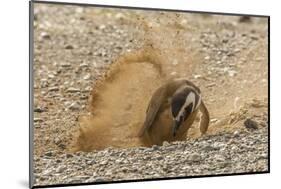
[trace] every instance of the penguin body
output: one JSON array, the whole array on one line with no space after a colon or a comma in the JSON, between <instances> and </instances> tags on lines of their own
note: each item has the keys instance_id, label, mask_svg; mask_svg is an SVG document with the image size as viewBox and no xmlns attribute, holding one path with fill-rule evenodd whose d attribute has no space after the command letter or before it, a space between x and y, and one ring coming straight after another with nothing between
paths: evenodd
<instances>
[{"instance_id":1,"label":"penguin body","mask_svg":"<svg viewBox=\"0 0 281 189\"><path fill-rule=\"evenodd\" d=\"M200 89L191 82L185 79L175 79L168 82L156 90L153 95L149 103L146 113L146 117L143 125L140 131L139 135L146 146L157 145L161 145L165 141L170 142L180 140L185 140L189 129L194 121L199 110L201 112L200 129L201 133L203 134L207 131L209 122L209 115L208 111L203 102L201 98L201 93Z\"/></svg>"}]
</instances>

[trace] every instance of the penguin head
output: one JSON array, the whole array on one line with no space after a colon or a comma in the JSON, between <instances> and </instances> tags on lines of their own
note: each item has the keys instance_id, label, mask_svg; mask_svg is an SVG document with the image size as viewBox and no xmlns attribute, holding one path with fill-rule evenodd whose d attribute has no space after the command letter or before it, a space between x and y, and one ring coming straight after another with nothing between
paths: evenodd
<instances>
[{"instance_id":1,"label":"penguin head","mask_svg":"<svg viewBox=\"0 0 281 189\"><path fill-rule=\"evenodd\" d=\"M199 93L194 88L188 87L184 87L177 90L172 97L171 104L171 111L173 118L173 127L172 125L173 131L172 130L174 138L175 137L178 130L182 124L198 107L201 101L201 98Z\"/></svg>"}]
</instances>

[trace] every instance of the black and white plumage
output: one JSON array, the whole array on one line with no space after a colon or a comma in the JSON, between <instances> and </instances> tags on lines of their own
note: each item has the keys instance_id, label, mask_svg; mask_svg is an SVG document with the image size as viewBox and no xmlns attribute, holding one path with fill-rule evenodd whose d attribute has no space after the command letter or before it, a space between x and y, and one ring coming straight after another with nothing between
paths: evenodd
<instances>
[{"instance_id":1,"label":"black and white plumage","mask_svg":"<svg viewBox=\"0 0 281 189\"><path fill-rule=\"evenodd\" d=\"M198 91L194 88L190 86L184 86L180 88L174 93L174 94L172 98L171 107L172 115L174 119L173 134L173 136L175 136L178 129L183 122L195 111L196 111L201 103L201 96L199 91Z\"/></svg>"},{"instance_id":2,"label":"black and white plumage","mask_svg":"<svg viewBox=\"0 0 281 189\"><path fill-rule=\"evenodd\" d=\"M201 97L201 93L200 89L191 82L185 79L176 79L168 82L162 86L157 89L154 93L150 101L148 106L144 123L138 136L144 137L148 144L162 144L163 141L168 141L181 140L185 139L188 130L192 124L199 110L201 113L200 130L203 135L207 130L209 122L209 115L208 111L203 102Z\"/></svg>"}]
</instances>

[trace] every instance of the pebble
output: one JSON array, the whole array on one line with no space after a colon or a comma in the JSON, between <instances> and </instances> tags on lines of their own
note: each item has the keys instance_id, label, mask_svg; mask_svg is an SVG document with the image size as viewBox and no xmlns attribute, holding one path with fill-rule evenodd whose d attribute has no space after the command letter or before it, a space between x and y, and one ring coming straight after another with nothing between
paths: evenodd
<instances>
[{"instance_id":1,"label":"pebble","mask_svg":"<svg viewBox=\"0 0 281 189\"><path fill-rule=\"evenodd\" d=\"M68 108L71 110L79 110L80 108L80 104L78 102L74 102L70 104Z\"/></svg>"},{"instance_id":2,"label":"pebble","mask_svg":"<svg viewBox=\"0 0 281 189\"><path fill-rule=\"evenodd\" d=\"M194 75L193 77L196 79L198 79L202 78L202 75Z\"/></svg>"},{"instance_id":3,"label":"pebble","mask_svg":"<svg viewBox=\"0 0 281 189\"><path fill-rule=\"evenodd\" d=\"M67 89L67 92L71 93L75 93L80 92L80 89L72 87L71 87Z\"/></svg>"},{"instance_id":4,"label":"pebble","mask_svg":"<svg viewBox=\"0 0 281 189\"><path fill-rule=\"evenodd\" d=\"M207 56L203 58L206 60L210 60L210 56Z\"/></svg>"},{"instance_id":5,"label":"pebble","mask_svg":"<svg viewBox=\"0 0 281 189\"><path fill-rule=\"evenodd\" d=\"M47 32L43 32L39 35L43 38L41 39L45 39L49 40L51 38L49 34Z\"/></svg>"},{"instance_id":6,"label":"pebble","mask_svg":"<svg viewBox=\"0 0 281 189\"><path fill-rule=\"evenodd\" d=\"M64 63L60 65L63 67L71 67L71 64L69 63Z\"/></svg>"},{"instance_id":7,"label":"pebble","mask_svg":"<svg viewBox=\"0 0 281 189\"><path fill-rule=\"evenodd\" d=\"M258 123L255 121L248 118L248 120L247 118L244 122L244 126L248 129L258 129Z\"/></svg>"},{"instance_id":8,"label":"pebble","mask_svg":"<svg viewBox=\"0 0 281 189\"><path fill-rule=\"evenodd\" d=\"M233 133L234 137L239 137L239 133L240 135L239 131L236 131Z\"/></svg>"},{"instance_id":9,"label":"pebble","mask_svg":"<svg viewBox=\"0 0 281 189\"><path fill-rule=\"evenodd\" d=\"M50 92L52 92L59 91L59 87L51 87L47 90Z\"/></svg>"},{"instance_id":10,"label":"pebble","mask_svg":"<svg viewBox=\"0 0 281 189\"><path fill-rule=\"evenodd\" d=\"M237 75L237 71L232 70L228 70L228 74L231 78L232 77Z\"/></svg>"},{"instance_id":11,"label":"pebble","mask_svg":"<svg viewBox=\"0 0 281 189\"><path fill-rule=\"evenodd\" d=\"M42 118L38 118L34 117L33 121L34 119L34 122L43 122L43 119Z\"/></svg>"},{"instance_id":12,"label":"pebble","mask_svg":"<svg viewBox=\"0 0 281 189\"><path fill-rule=\"evenodd\" d=\"M75 48L71 45L67 45L66 44L65 49L70 50L70 49L74 49Z\"/></svg>"},{"instance_id":13,"label":"pebble","mask_svg":"<svg viewBox=\"0 0 281 189\"><path fill-rule=\"evenodd\" d=\"M45 155L46 156L50 157L54 155L53 154L50 150L49 152L46 152Z\"/></svg>"},{"instance_id":14,"label":"pebble","mask_svg":"<svg viewBox=\"0 0 281 189\"><path fill-rule=\"evenodd\" d=\"M35 109L34 107L34 112L43 113L41 112L46 112L46 109L42 107L36 107Z\"/></svg>"},{"instance_id":15,"label":"pebble","mask_svg":"<svg viewBox=\"0 0 281 189\"><path fill-rule=\"evenodd\" d=\"M189 160L192 161L197 162L201 160L201 156L199 154L195 153L191 155L190 154Z\"/></svg>"},{"instance_id":16,"label":"pebble","mask_svg":"<svg viewBox=\"0 0 281 189\"><path fill-rule=\"evenodd\" d=\"M91 79L91 74L87 74L82 78L85 80L87 80Z\"/></svg>"},{"instance_id":17,"label":"pebble","mask_svg":"<svg viewBox=\"0 0 281 189\"><path fill-rule=\"evenodd\" d=\"M67 170L67 167L58 167L56 170L57 173L61 173Z\"/></svg>"}]
</instances>

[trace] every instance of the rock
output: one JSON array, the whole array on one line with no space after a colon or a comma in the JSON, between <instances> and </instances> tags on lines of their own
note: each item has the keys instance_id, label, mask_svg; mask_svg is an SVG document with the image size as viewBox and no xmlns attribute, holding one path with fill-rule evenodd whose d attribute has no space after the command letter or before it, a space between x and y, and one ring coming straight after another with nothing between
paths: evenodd
<instances>
[{"instance_id":1,"label":"rock","mask_svg":"<svg viewBox=\"0 0 281 189\"><path fill-rule=\"evenodd\" d=\"M43 122L43 119L42 118L38 118L34 117L33 121L36 122Z\"/></svg>"},{"instance_id":2,"label":"rock","mask_svg":"<svg viewBox=\"0 0 281 189\"><path fill-rule=\"evenodd\" d=\"M56 87L50 87L48 91L51 92L59 91L59 88L55 86Z\"/></svg>"},{"instance_id":3,"label":"rock","mask_svg":"<svg viewBox=\"0 0 281 189\"><path fill-rule=\"evenodd\" d=\"M50 150L48 153L47 151L44 155L49 157L53 156L53 154Z\"/></svg>"},{"instance_id":4,"label":"rock","mask_svg":"<svg viewBox=\"0 0 281 189\"><path fill-rule=\"evenodd\" d=\"M228 70L228 74L231 78L232 77L237 75L237 72L233 70Z\"/></svg>"},{"instance_id":5,"label":"rock","mask_svg":"<svg viewBox=\"0 0 281 189\"><path fill-rule=\"evenodd\" d=\"M35 109L34 107L34 112L43 113L41 112L46 112L47 111L46 108L40 107L36 107Z\"/></svg>"},{"instance_id":6,"label":"rock","mask_svg":"<svg viewBox=\"0 0 281 189\"><path fill-rule=\"evenodd\" d=\"M212 87L216 85L216 83L209 83L211 84L207 84L206 87Z\"/></svg>"},{"instance_id":7,"label":"rock","mask_svg":"<svg viewBox=\"0 0 281 189\"><path fill-rule=\"evenodd\" d=\"M198 79L202 78L202 75L194 75L193 77L196 79Z\"/></svg>"},{"instance_id":8,"label":"rock","mask_svg":"<svg viewBox=\"0 0 281 189\"><path fill-rule=\"evenodd\" d=\"M71 45L67 45L66 44L65 49L70 50L70 49L74 49L75 48Z\"/></svg>"},{"instance_id":9,"label":"rock","mask_svg":"<svg viewBox=\"0 0 281 189\"><path fill-rule=\"evenodd\" d=\"M87 74L82 78L85 80L87 80L91 79L91 74Z\"/></svg>"},{"instance_id":10,"label":"rock","mask_svg":"<svg viewBox=\"0 0 281 189\"><path fill-rule=\"evenodd\" d=\"M66 158L70 158L75 157L71 154L66 154Z\"/></svg>"},{"instance_id":11,"label":"rock","mask_svg":"<svg viewBox=\"0 0 281 189\"><path fill-rule=\"evenodd\" d=\"M160 147L157 145L153 145L152 148L154 150L159 150Z\"/></svg>"},{"instance_id":12,"label":"rock","mask_svg":"<svg viewBox=\"0 0 281 189\"><path fill-rule=\"evenodd\" d=\"M197 153L193 153L195 154L191 154L189 157L189 160L195 162L201 161L201 156Z\"/></svg>"},{"instance_id":13,"label":"rock","mask_svg":"<svg viewBox=\"0 0 281 189\"><path fill-rule=\"evenodd\" d=\"M52 74L48 74L48 78L53 79L55 76Z\"/></svg>"},{"instance_id":14,"label":"rock","mask_svg":"<svg viewBox=\"0 0 281 189\"><path fill-rule=\"evenodd\" d=\"M210 120L210 123L215 123L219 120L215 118L214 118Z\"/></svg>"},{"instance_id":15,"label":"rock","mask_svg":"<svg viewBox=\"0 0 281 189\"><path fill-rule=\"evenodd\" d=\"M171 72L170 75L174 76L177 75L177 72L173 71L175 72Z\"/></svg>"},{"instance_id":16,"label":"rock","mask_svg":"<svg viewBox=\"0 0 281 189\"><path fill-rule=\"evenodd\" d=\"M164 157L163 156L159 156L155 158L159 161L164 159Z\"/></svg>"},{"instance_id":17,"label":"rock","mask_svg":"<svg viewBox=\"0 0 281 189\"><path fill-rule=\"evenodd\" d=\"M62 142L60 138L56 137L54 140L54 142L57 146L58 145Z\"/></svg>"},{"instance_id":18,"label":"rock","mask_svg":"<svg viewBox=\"0 0 281 189\"><path fill-rule=\"evenodd\" d=\"M203 58L206 60L210 60L210 56L207 56Z\"/></svg>"},{"instance_id":19,"label":"rock","mask_svg":"<svg viewBox=\"0 0 281 189\"><path fill-rule=\"evenodd\" d=\"M73 102L73 104L72 102L68 108L71 110L79 110L80 108L80 106L78 102Z\"/></svg>"},{"instance_id":20,"label":"rock","mask_svg":"<svg viewBox=\"0 0 281 189\"><path fill-rule=\"evenodd\" d=\"M170 143L166 141L164 141L162 145L165 146L171 145L170 144Z\"/></svg>"},{"instance_id":21,"label":"rock","mask_svg":"<svg viewBox=\"0 0 281 189\"><path fill-rule=\"evenodd\" d=\"M71 87L67 89L67 92L70 93L75 93L80 92L80 89L72 87Z\"/></svg>"},{"instance_id":22,"label":"rock","mask_svg":"<svg viewBox=\"0 0 281 189\"><path fill-rule=\"evenodd\" d=\"M87 63L83 63L78 66L81 68L85 68L90 66L87 64Z\"/></svg>"},{"instance_id":23,"label":"rock","mask_svg":"<svg viewBox=\"0 0 281 189\"><path fill-rule=\"evenodd\" d=\"M248 120L247 118L244 122L244 126L248 129L258 129L258 123L255 121L248 118Z\"/></svg>"},{"instance_id":24,"label":"rock","mask_svg":"<svg viewBox=\"0 0 281 189\"><path fill-rule=\"evenodd\" d=\"M60 166L62 167L58 167L56 170L57 173L61 173L67 170L67 167L66 167Z\"/></svg>"},{"instance_id":25,"label":"rock","mask_svg":"<svg viewBox=\"0 0 281 189\"><path fill-rule=\"evenodd\" d=\"M61 66L62 67L66 68L71 67L71 64L69 63L65 63L61 64Z\"/></svg>"},{"instance_id":26,"label":"rock","mask_svg":"<svg viewBox=\"0 0 281 189\"><path fill-rule=\"evenodd\" d=\"M46 32L42 32L40 35L42 39L46 39L47 40L51 39L50 35Z\"/></svg>"},{"instance_id":27,"label":"rock","mask_svg":"<svg viewBox=\"0 0 281 189\"><path fill-rule=\"evenodd\" d=\"M250 23L252 20L250 16L242 16L239 18L239 22L244 23Z\"/></svg>"},{"instance_id":28,"label":"rock","mask_svg":"<svg viewBox=\"0 0 281 189\"><path fill-rule=\"evenodd\" d=\"M235 138L236 137L239 137L239 131L236 130L233 134Z\"/></svg>"}]
</instances>

